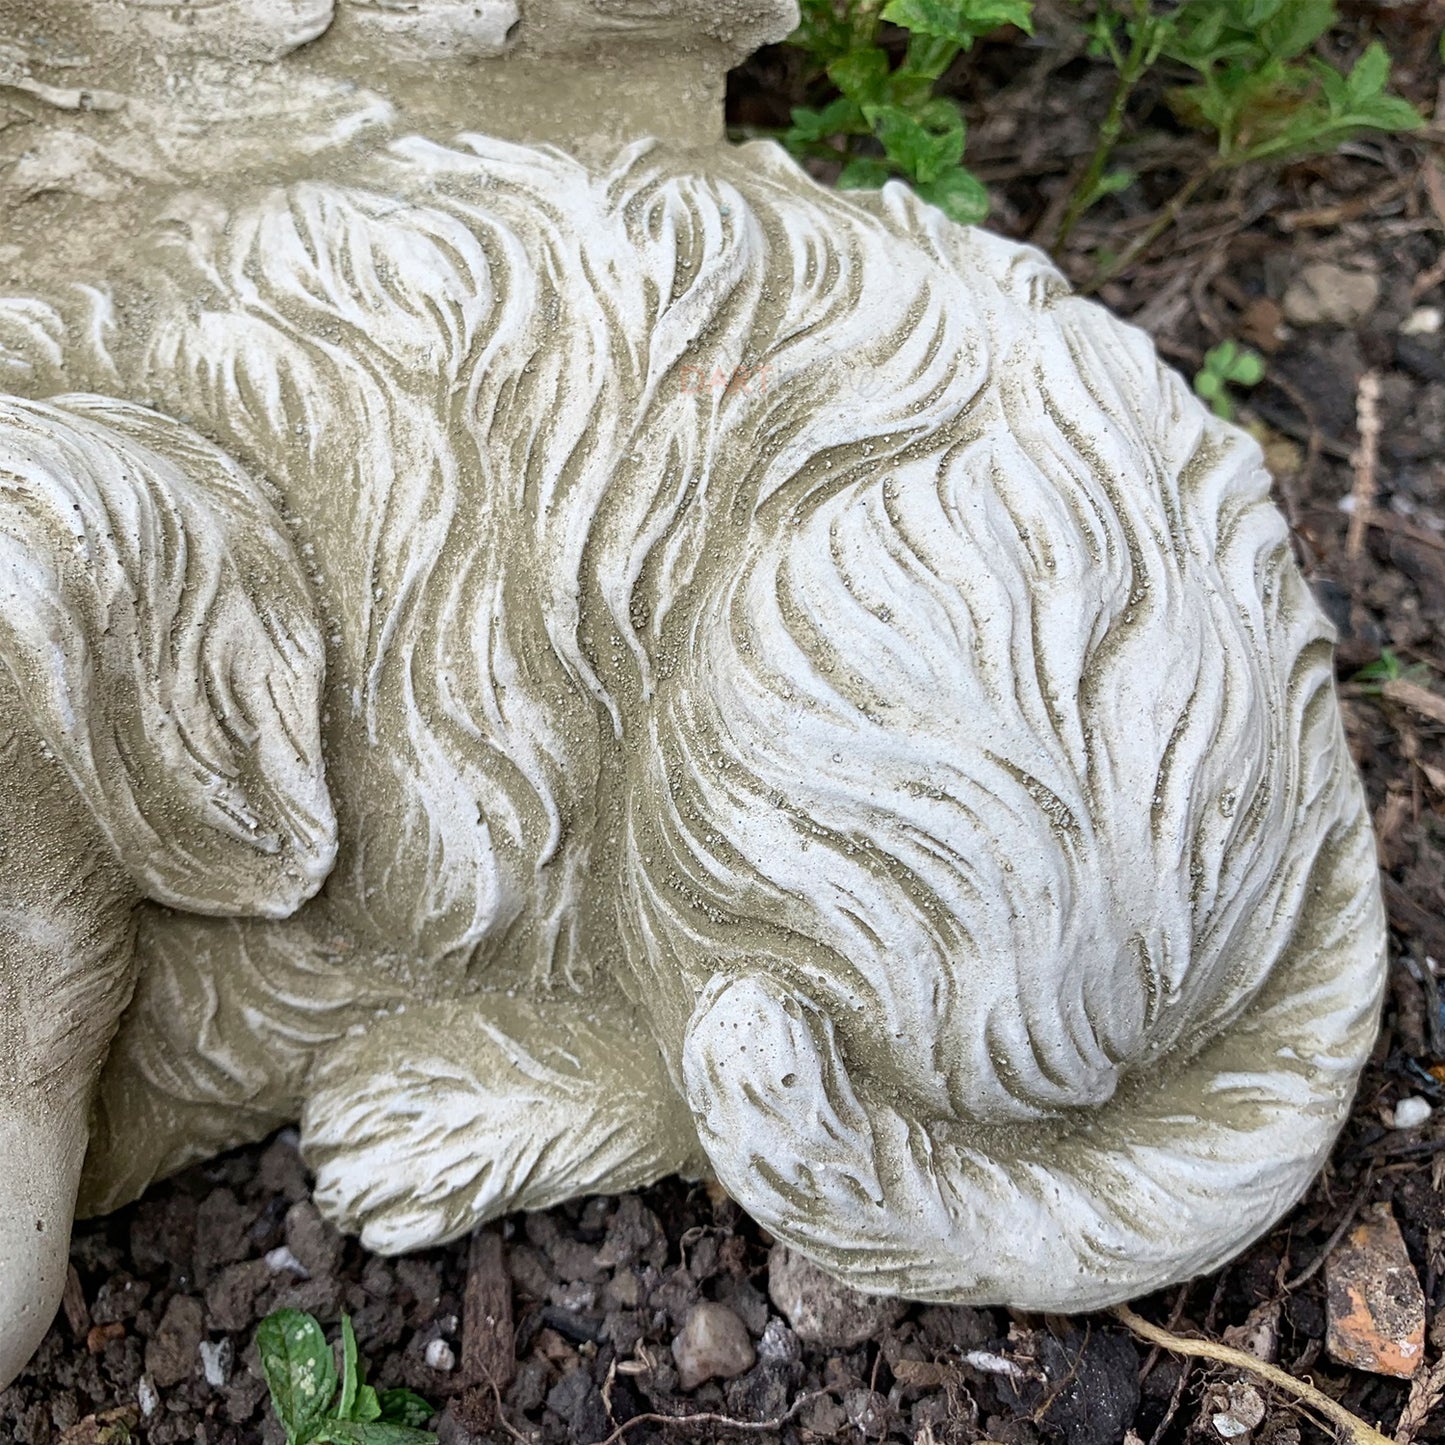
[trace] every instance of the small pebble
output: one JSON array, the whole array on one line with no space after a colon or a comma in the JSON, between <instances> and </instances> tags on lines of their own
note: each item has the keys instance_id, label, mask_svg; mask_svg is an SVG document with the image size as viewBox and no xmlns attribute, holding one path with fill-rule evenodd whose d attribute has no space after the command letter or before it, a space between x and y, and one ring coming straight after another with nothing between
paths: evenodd
<instances>
[{"instance_id":1,"label":"small pebble","mask_svg":"<svg viewBox=\"0 0 1445 1445\"><path fill-rule=\"evenodd\" d=\"M204 1310L201 1300L191 1296L177 1295L172 1297L154 1333L145 1346L145 1370L158 1388L167 1389L178 1384L192 1376L198 1357L198 1349L205 1336Z\"/></svg>"},{"instance_id":2,"label":"small pebble","mask_svg":"<svg viewBox=\"0 0 1445 1445\"><path fill-rule=\"evenodd\" d=\"M1422 306L1414 309L1399 326L1399 334L1406 336L1437 335L1445 321L1445 313L1437 306Z\"/></svg>"},{"instance_id":3,"label":"small pebble","mask_svg":"<svg viewBox=\"0 0 1445 1445\"><path fill-rule=\"evenodd\" d=\"M278 1246L265 1255L265 1262L272 1271L277 1273L288 1272L303 1280L311 1278L308 1271L292 1251L287 1246Z\"/></svg>"},{"instance_id":4,"label":"small pebble","mask_svg":"<svg viewBox=\"0 0 1445 1445\"><path fill-rule=\"evenodd\" d=\"M455 1368L456 1362L454 1351L445 1340L439 1338L430 1341L426 1347L424 1356L427 1367L443 1373L449 1373Z\"/></svg>"},{"instance_id":5,"label":"small pebble","mask_svg":"<svg viewBox=\"0 0 1445 1445\"><path fill-rule=\"evenodd\" d=\"M849 1348L866 1340L882 1328L895 1322L908 1306L890 1297L867 1295L840 1283L801 1255L775 1243L769 1257L768 1291L772 1300L802 1342L834 1348Z\"/></svg>"},{"instance_id":6,"label":"small pebble","mask_svg":"<svg viewBox=\"0 0 1445 1445\"><path fill-rule=\"evenodd\" d=\"M1380 278L1371 272L1341 266L1328 262L1316 262L1302 268L1285 292L1281 305L1286 319L1294 325L1331 324L1345 326L1356 325L1373 311L1378 301L1381 288Z\"/></svg>"},{"instance_id":7,"label":"small pebble","mask_svg":"<svg viewBox=\"0 0 1445 1445\"><path fill-rule=\"evenodd\" d=\"M1393 1115L1393 1127L1401 1130L1414 1128L1422 1124L1431 1116L1432 1106L1425 1100L1417 1096L1409 1096L1397 1102Z\"/></svg>"},{"instance_id":8,"label":"small pebble","mask_svg":"<svg viewBox=\"0 0 1445 1445\"><path fill-rule=\"evenodd\" d=\"M690 1391L707 1380L715 1378L730 1379L750 1369L755 1361L755 1352L745 1325L738 1315L724 1305L703 1301L688 1312L682 1330L672 1342L672 1352L677 1365L680 1388Z\"/></svg>"},{"instance_id":9,"label":"small pebble","mask_svg":"<svg viewBox=\"0 0 1445 1445\"><path fill-rule=\"evenodd\" d=\"M222 1389L229 1383L233 1354L233 1348L230 1339L224 1339L218 1342L202 1341L198 1347L204 1376L208 1384L214 1389Z\"/></svg>"},{"instance_id":10,"label":"small pebble","mask_svg":"<svg viewBox=\"0 0 1445 1445\"><path fill-rule=\"evenodd\" d=\"M155 1413L160 1403L160 1397L154 1382L149 1374L142 1374L137 1385L137 1400L143 1417L148 1419Z\"/></svg>"},{"instance_id":11,"label":"small pebble","mask_svg":"<svg viewBox=\"0 0 1445 1445\"><path fill-rule=\"evenodd\" d=\"M1219 1407L1212 1415L1212 1423L1219 1436L1227 1440L1234 1440L1247 1435L1264 1420L1265 1406L1258 1392L1252 1385L1241 1381L1226 1386L1223 1398L1215 1401Z\"/></svg>"}]
</instances>

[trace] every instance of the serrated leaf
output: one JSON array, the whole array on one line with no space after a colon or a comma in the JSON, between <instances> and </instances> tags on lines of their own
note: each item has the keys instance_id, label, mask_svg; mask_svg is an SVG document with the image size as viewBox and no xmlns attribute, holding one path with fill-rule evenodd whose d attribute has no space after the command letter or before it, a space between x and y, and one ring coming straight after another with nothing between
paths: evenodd
<instances>
[{"instance_id":1,"label":"serrated leaf","mask_svg":"<svg viewBox=\"0 0 1445 1445\"><path fill-rule=\"evenodd\" d=\"M941 210L954 221L966 225L977 224L987 217L989 206L987 189L972 173L961 167L956 167L933 182L916 188L921 197Z\"/></svg>"},{"instance_id":2,"label":"serrated leaf","mask_svg":"<svg viewBox=\"0 0 1445 1445\"><path fill-rule=\"evenodd\" d=\"M888 58L884 50L870 46L856 49L832 63L827 72L829 78L845 96L862 105L881 103L885 100L890 71Z\"/></svg>"},{"instance_id":3,"label":"serrated leaf","mask_svg":"<svg viewBox=\"0 0 1445 1445\"><path fill-rule=\"evenodd\" d=\"M316 1437L316 1428L326 1415L338 1388L333 1354L317 1321L311 1315L289 1308L267 1316L257 1328L256 1341L275 1412L286 1432L288 1445L302 1445Z\"/></svg>"},{"instance_id":4,"label":"serrated leaf","mask_svg":"<svg viewBox=\"0 0 1445 1445\"><path fill-rule=\"evenodd\" d=\"M890 177L891 173L886 163L874 157L855 157L847 162L840 172L836 185L840 190L861 189L875 189L882 186Z\"/></svg>"},{"instance_id":5,"label":"serrated leaf","mask_svg":"<svg viewBox=\"0 0 1445 1445\"><path fill-rule=\"evenodd\" d=\"M861 109L856 102L845 96L840 96L818 111L799 106L791 112L792 127L787 136L788 140L806 143L826 141L841 135L867 133L867 128Z\"/></svg>"},{"instance_id":6,"label":"serrated leaf","mask_svg":"<svg viewBox=\"0 0 1445 1445\"><path fill-rule=\"evenodd\" d=\"M897 106L864 107L864 113L882 144L889 159L910 178L925 184L934 181L960 161L964 148L964 125L961 117L955 111L949 118L950 124L944 129L933 131L923 125L910 113Z\"/></svg>"},{"instance_id":7,"label":"serrated leaf","mask_svg":"<svg viewBox=\"0 0 1445 1445\"><path fill-rule=\"evenodd\" d=\"M402 1388L383 1391L380 1396L380 1420L390 1423L395 1423L415 1428L423 1426L437 1413L433 1406L415 1392Z\"/></svg>"},{"instance_id":8,"label":"serrated leaf","mask_svg":"<svg viewBox=\"0 0 1445 1445\"><path fill-rule=\"evenodd\" d=\"M1032 6L1029 0L889 0L881 12L881 18L916 33L952 41L966 47L977 37L1009 23L1032 35Z\"/></svg>"},{"instance_id":9,"label":"serrated leaf","mask_svg":"<svg viewBox=\"0 0 1445 1445\"><path fill-rule=\"evenodd\" d=\"M940 66L935 70L913 70L911 61L890 75L885 90L886 101L916 114L923 108L932 103L935 80L945 66Z\"/></svg>"},{"instance_id":10,"label":"serrated leaf","mask_svg":"<svg viewBox=\"0 0 1445 1445\"><path fill-rule=\"evenodd\" d=\"M921 123L933 131L941 132L957 127L961 130L963 126L962 114L956 102L944 97L935 97L913 108L910 113Z\"/></svg>"}]
</instances>

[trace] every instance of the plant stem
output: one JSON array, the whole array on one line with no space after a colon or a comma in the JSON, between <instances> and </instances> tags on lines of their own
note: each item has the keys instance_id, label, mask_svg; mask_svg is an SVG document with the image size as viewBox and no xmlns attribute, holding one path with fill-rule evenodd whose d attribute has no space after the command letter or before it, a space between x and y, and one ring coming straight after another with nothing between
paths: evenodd
<instances>
[{"instance_id":1,"label":"plant stem","mask_svg":"<svg viewBox=\"0 0 1445 1445\"><path fill-rule=\"evenodd\" d=\"M939 37L911 35L908 48L906 66L909 70L933 80L938 80L957 56L961 48L958 43Z\"/></svg>"},{"instance_id":2,"label":"plant stem","mask_svg":"<svg viewBox=\"0 0 1445 1445\"><path fill-rule=\"evenodd\" d=\"M1326 1417L1340 1430L1342 1439L1353 1445L1393 1445L1387 1437L1307 1382L1296 1379L1283 1370L1242 1351L1207 1340L1183 1338L1146 1321L1125 1306L1116 1306L1110 1312L1133 1333L1150 1344L1187 1357L1206 1359L1245 1371L1286 1392Z\"/></svg>"},{"instance_id":3,"label":"plant stem","mask_svg":"<svg viewBox=\"0 0 1445 1445\"><path fill-rule=\"evenodd\" d=\"M877 28L877 13L883 4L883 0L854 0L851 10L852 42L853 48L861 49L872 45Z\"/></svg>"},{"instance_id":4,"label":"plant stem","mask_svg":"<svg viewBox=\"0 0 1445 1445\"><path fill-rule=\"evenodd\" d=\"M1175 193L1168 203L1158 211L1141 236L1109 264L1099 269L1080 290L1081 294L1088 295L1095 293L1104 284L1130 267L1150 249L1156 240L1174 225L1197 191L1225 167L1225 163L1217 158L1194 173Z\"/></svg>"},{"instance_id":5,"label":"plant stem","mask_svg":"<svg viewBox=\"0 0 1445 1445\"><path fill-rule=\"evenodd\" d=\"M1097 190L1122 131L1128 101L1150 64L1153 39L1148 21L1148 0L1135 0L1136 21L1128 53L1123 60L1107 114L1101 126L1097 142L1083 175L1073 188L1054 243L1059 246L1066 242L1077 222L1097 198Z\"/></svg>"}]
</instances>

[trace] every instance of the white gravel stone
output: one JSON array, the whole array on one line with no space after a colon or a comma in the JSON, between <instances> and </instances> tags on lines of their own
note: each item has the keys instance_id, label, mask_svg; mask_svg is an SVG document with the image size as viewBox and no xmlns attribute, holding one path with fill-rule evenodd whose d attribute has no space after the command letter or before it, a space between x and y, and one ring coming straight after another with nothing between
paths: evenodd
<instances>
[{"instance_id":1,"label":"white gravel stone","mask_svg":"<svg viewBox=\"0 0 1445 1445\"><path fill-rule=\"evenodd\" d=\"M424 1358L428 1367L439 1372L448 1373L454 1369L456 1364L455 1352L444 1339L433 1339L426 1347Z\"/></svg>"},{"instance_id":2,"label":"white gravel stone","mask_svg":"<svg viewBox=\"0 0 1445 1445\"><path fill-rule=\"evenodd\" d=\"M1417 1096L1409 1096L1396 1103L1393 1116L1393 1126L1397 1129L1410 1129L1423 1124L1432 1114L1432 1106L1425 1100Z\"/></svg>"},{"instance_id":3,"label":"white gravel stone","mask_svg":"<svg viewBox=\"0 0 1445 1445\"><path fill-rule=\"evenodd\" d=\"M1401 324L1398 329L1401 335L1409 336L1438 334L1445 323L1445 313L1437 306L1422 306L1414 309Z\"/></svg>"},{"instance_id":4,"label":"white gravel stone","mask_svg":"<svg viewBox=\"0 0 1445 1445\"><path fill-rule=\"evenodd\" d=\"M310 1278L309 1272L293 1252L287 1246L277 1246L265 1255L265 1262L272 1271L278 1273L290 1273L303 1280Z\"/></svg>"},{"instance_id":5,"label":"white gravel stone","mask_svg":"<svg viewBox=\"0 0 1445 1445\"><path fill-rule=\"evenodd\" d=\"M229 1340L224 1339L215 1343L204 1341L198 1346L204 1376L208 1384L215 1389L224 1388L229 1382L233 1357L233 1347Z\"/></svg>"},{"instance_id":6,"label":"white gravel stone","mask_svg":"<svg viewBox=\"0 0 1445 1445\"><path fill-rule=\"evenodd\" d=\"M153 1380L149 1374L144 1374L140 1377L137 1387L137 1402L144 1418L149 1419L159 1407L160 1401L159 1393Z\"/></svg>"},{"instance_id":7,"label":"white gravel stone","mask_svg":"<svg viewBox=\"0 0 1445 1445\"><path fill-rule=\"evenodd\" d=\"M709 1301L693 1306L686 1317L682 1331L673 1339L672 1352L678 1369L679 1383L684 1390L690 1390L712 1378L731 1379L751 1368L755 1360L755 1351L745 1325L739 1316L726 1306Z\"/></svg>"}]
</instances>

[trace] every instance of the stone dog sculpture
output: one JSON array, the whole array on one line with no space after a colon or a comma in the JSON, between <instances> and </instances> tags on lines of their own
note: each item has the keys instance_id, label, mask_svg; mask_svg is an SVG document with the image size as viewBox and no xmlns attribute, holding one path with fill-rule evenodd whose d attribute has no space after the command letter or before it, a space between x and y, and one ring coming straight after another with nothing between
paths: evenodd
<instances>
[{"instance_id":1,"label":"stone dog sculpture","mask_svg":"<svg viewBox=\"0 0 1445 1445\"><path fill-rule=\"evenodd\" d=\"M844 196L816 186L771 144L727 150L704 135L624 144L629 112L528 111L526 134L578 132L570 150L503 138L507 66L577 68L622 8L611 4L370 6L236 1L196 12L195 47L168 40L163 87L123 45L171 10L67 0L73 50L111 78L78 101L11 16L9 95L24 118L0 169L0 539L0 1383L22 1368L58 1303L72 1212L113 1209L168 1172L298 1118L324 1212L384 1252L436 1244L503 1212L709 1169L766 1228L862 1289L1062 1310L1100 1306L1212 1267L1264 1230L1307 1186L1343 1117L1376 1022L1384 938L1368 822L1333 699L1329 632L1296 569L1253 442L1205 412L1141 334L1073 295L1041 254L950 222L901 187ZM728 61L792 24L788 5L693 6L635 3L620 38L716 89ZM404 61L459 46L456 109L487 124L447 130L445 65L409 91ZM379 23L401 77L389 95L357 82ZM183 106L222 107L225 125L186 129Z\"/></svg>"}]
</instances>

